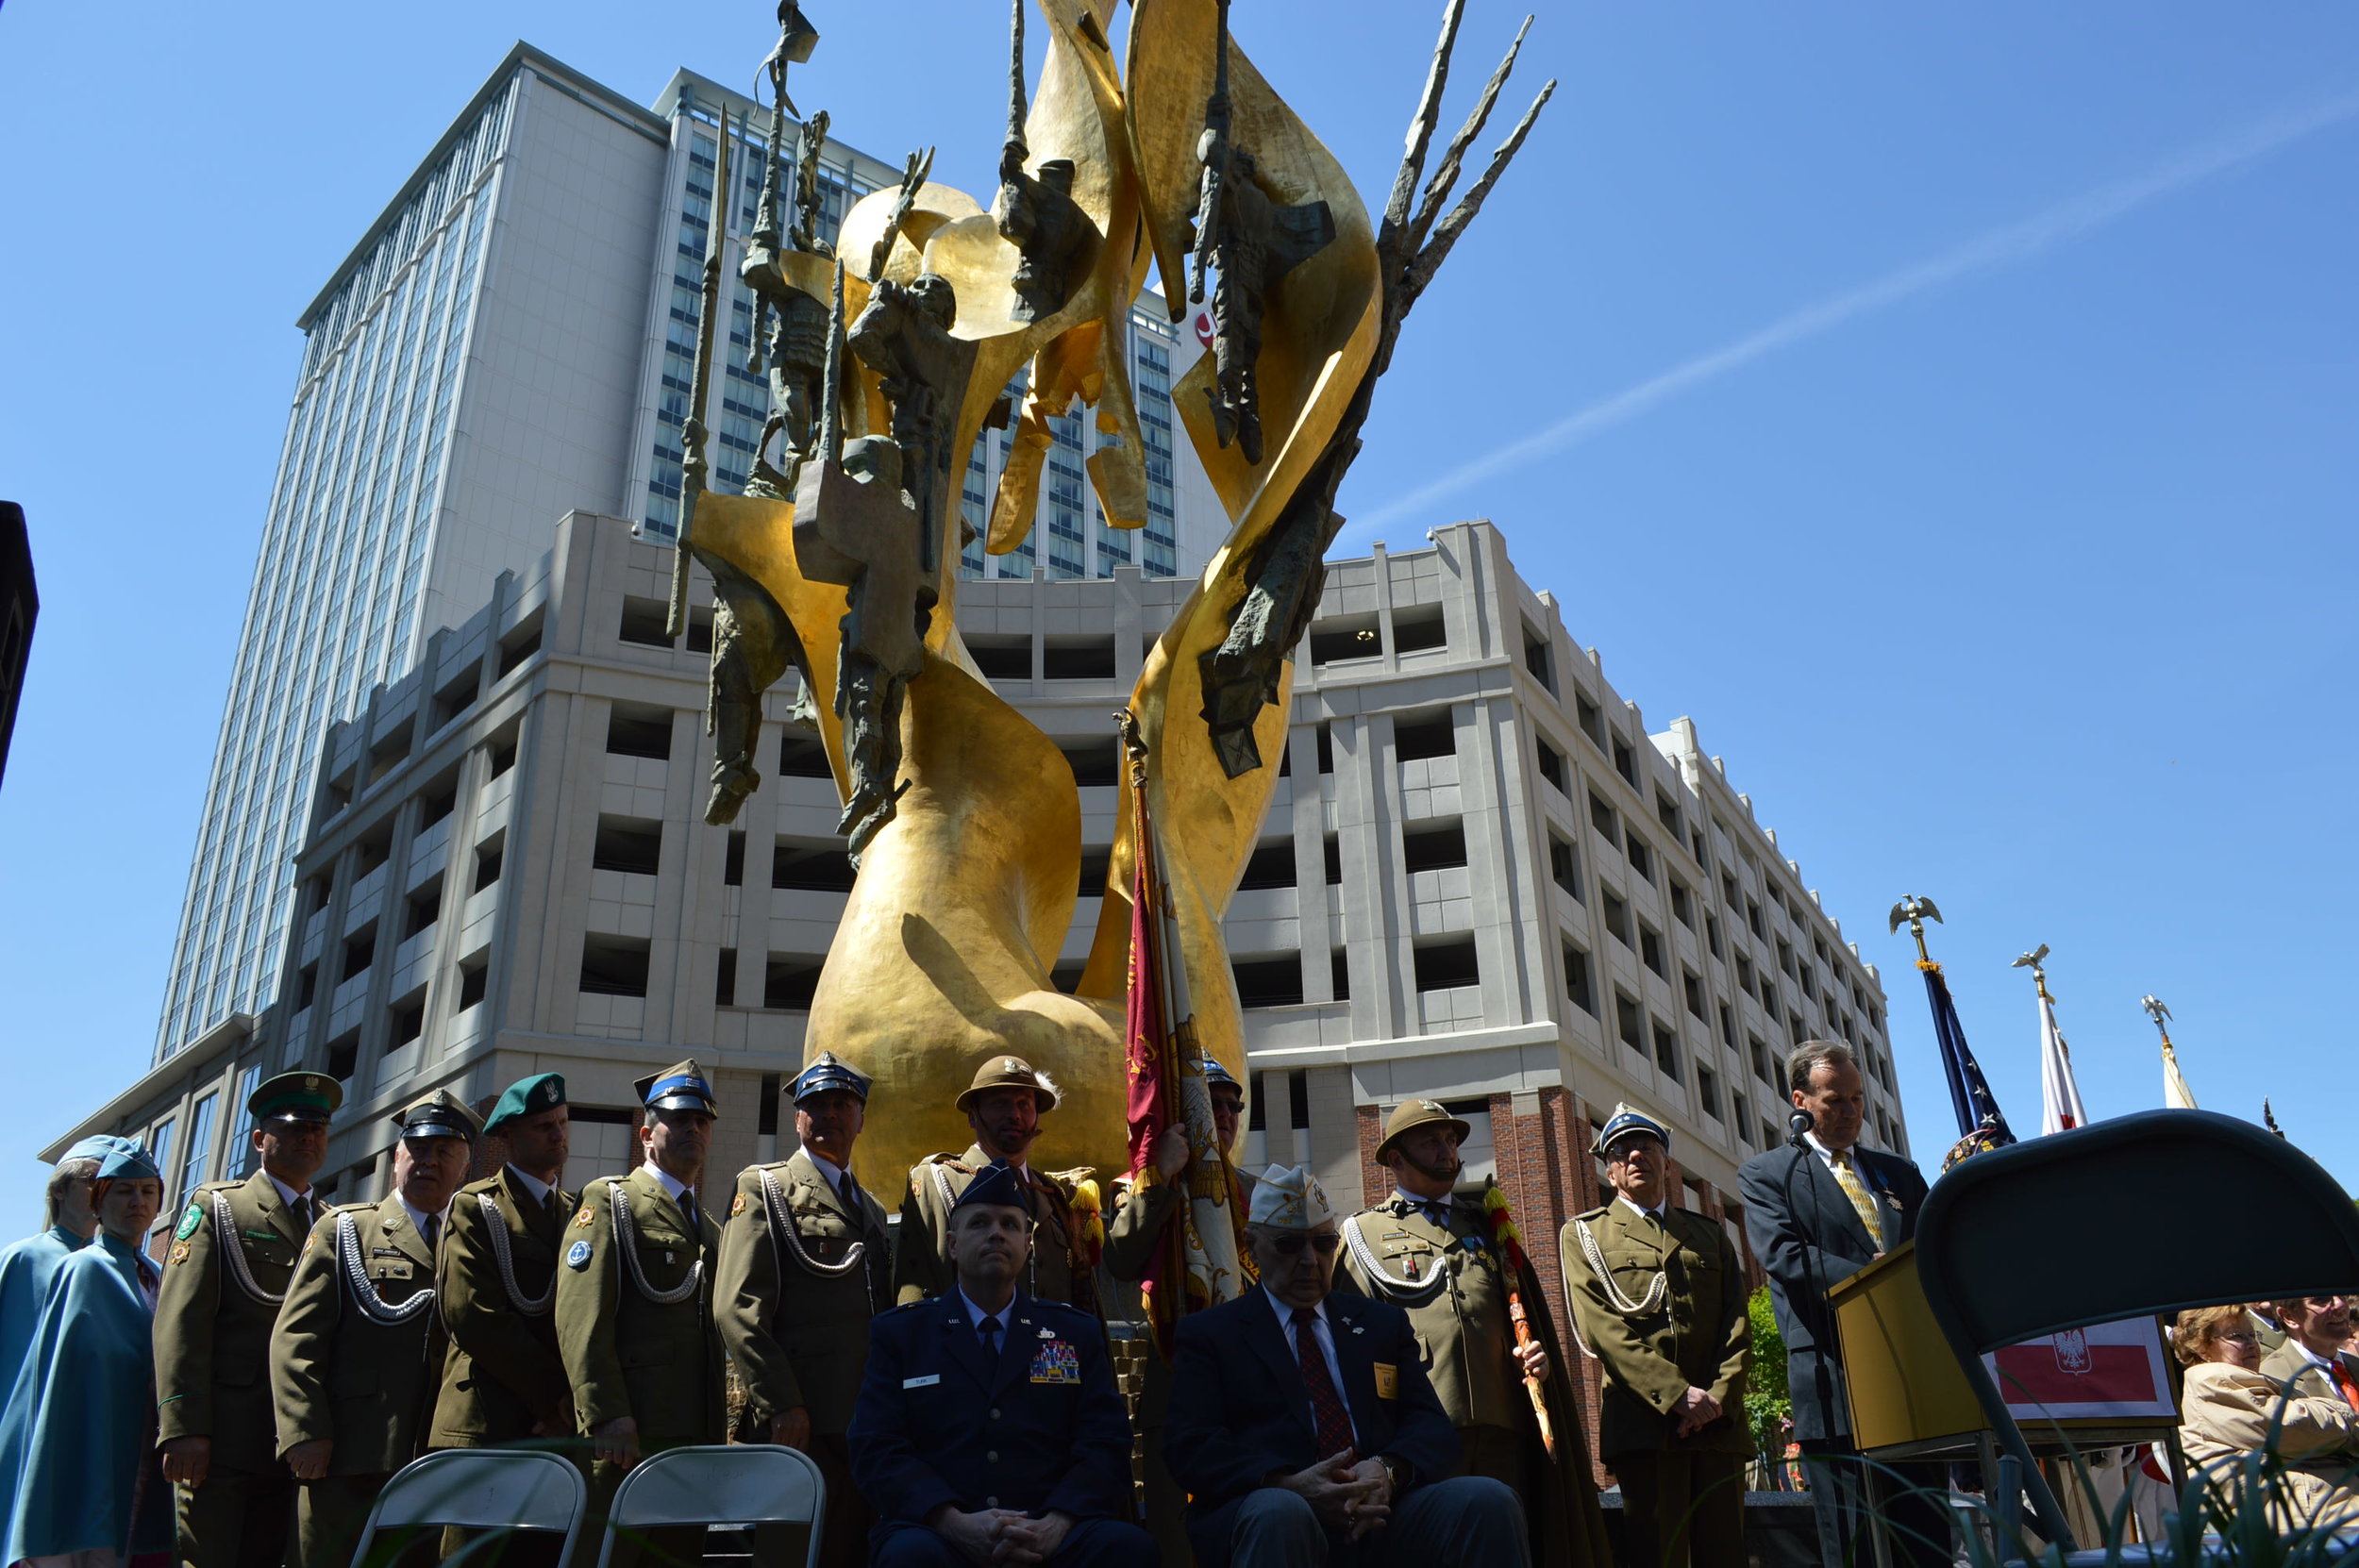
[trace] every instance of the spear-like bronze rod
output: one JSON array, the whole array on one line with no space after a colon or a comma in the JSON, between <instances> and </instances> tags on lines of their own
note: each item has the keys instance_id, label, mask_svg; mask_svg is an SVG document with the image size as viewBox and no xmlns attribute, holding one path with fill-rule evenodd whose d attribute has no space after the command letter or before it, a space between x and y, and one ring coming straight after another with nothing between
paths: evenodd
<instances>
[{"instance_id":1,"label":"spear-like bronze rod","mask_svg":"<svg viewBox=\"0 0 2359 1568\"><path fill-rule=\"evenodd\" d=\"M721 310L723 254L729 213L733 207L728 111L726 102L720 109L715 193L708 222L697 343L688 411L682 426L682 474L679 515L667 618L667 637L679 638L686 629L691 536L696 502L707 487L710 467L706 450L709 434L703 415L709 399L717 320Z\"/></svg>"}]
</instances>

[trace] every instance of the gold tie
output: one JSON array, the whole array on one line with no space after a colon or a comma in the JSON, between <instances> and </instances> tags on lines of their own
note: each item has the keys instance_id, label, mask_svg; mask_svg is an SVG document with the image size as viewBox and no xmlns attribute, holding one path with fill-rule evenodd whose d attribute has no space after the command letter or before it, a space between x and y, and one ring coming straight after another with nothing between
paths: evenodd
<instances>
[{"instance_id":1,"label":"gold tie","mask_svg":"<svg viewBox=\"0 0 2359 1568\"><path fill-rule=\"evenodd\" d=\"M1879 1252L1885 1250L1885 1237L1882 1221L1877 1204L1855 1174L1849 1150L1834 1151L1831 1158L1834 1176L1859 1217Z\"/></svg>"}]
</instances>

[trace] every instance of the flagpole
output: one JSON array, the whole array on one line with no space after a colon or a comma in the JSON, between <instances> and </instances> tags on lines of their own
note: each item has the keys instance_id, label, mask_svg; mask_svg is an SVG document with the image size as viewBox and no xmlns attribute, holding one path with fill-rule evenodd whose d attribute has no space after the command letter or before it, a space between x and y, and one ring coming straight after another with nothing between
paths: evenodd
<instances>
[{"instance_id":1,"label":"flagpole","mask_svg":"<svg viewBox=\"0 0 2359 1568\"><path fill-rule=\"evenodd\" d=\"M1940 965L1931 959L1925 939L1924 922L1944 920L1932 899L1906 894L1889 912L1890 929L1895 933L1907 923L1918 952L1917 966L1924 977L1934 1031L1961 1134L1945 1159L1944 1170L1974 1153L2016 1143L1968 1045Z\"/></svg>"},{"instance_id":2,"label":"flagpole","mask_svg":"<svg viewBox=\"0 0 2359 1568\"><path fill-rule=\"evenodd\" d=\"M2042 1135L2085 1126L2088 1119L2078 1090L2068 1047L2055 1016L2054 999L2046 986L2044 961L2051 950L2044 943L2014 959L2010 967L2029 968L2034 980L2040 1016L2043 1102Z\"/></svg>"},{"instance_id":3,"label":"flagpole","mask_svg":"<svg viewBox=\"0 0 2359 1568\"><path fill-rule=\"evenodd\" d=\"M2183 1078L2167 1026L2172 1015L2167 1008L2153 994L2142 997L2142 1006L2155 1025L2161 1037L2164 1081L2164 1096L2166 1107L2171 1109L2198 1109L2197 1103Z\"/></svg>"}]
</instances>

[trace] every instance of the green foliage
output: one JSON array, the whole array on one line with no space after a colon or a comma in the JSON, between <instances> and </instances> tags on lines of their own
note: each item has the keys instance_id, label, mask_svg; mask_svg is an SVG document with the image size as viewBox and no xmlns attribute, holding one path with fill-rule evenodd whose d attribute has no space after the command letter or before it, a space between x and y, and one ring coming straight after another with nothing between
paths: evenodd
<instances>
[{"instance_id":1,"label":"green foliage","mask_svg":"<svg viewBox=\"0 0 2359 1568\"><path fill-rule=\"evenodd\" d=\"M1773 1453L1782 1452L1781 1423L1790 1414L1791 1401L1787 1386L1787 1354L1777 1326L1766 1285L1752 1292L1748 1301L1752 1359L1745 1402L1747 1422L1758 1450Z\"/></svg>"}]
</instances>

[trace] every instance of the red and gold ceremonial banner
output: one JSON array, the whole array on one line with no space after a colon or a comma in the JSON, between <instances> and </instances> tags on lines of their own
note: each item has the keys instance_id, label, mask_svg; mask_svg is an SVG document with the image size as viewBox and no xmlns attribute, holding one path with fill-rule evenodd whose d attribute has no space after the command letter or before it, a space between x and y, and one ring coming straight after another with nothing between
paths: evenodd
<instances>
[{"instance_id":1,"label":"red and gold ceremonial banner","mask_svg":"<svg viewBox=\"0 0 2359 1568\"><path fill-rule=\"evenodd\" d=\"M1166 1359L1180 1317L1239 1295L1246 1283L1241 1241L1244 1221L1233 1171L1217 1137L1194 1021L1178 926L1161 871L1159 841L1150 815L1143 767L1131 767L1130 789L1136 829L1127 1010L1127 1108L1132 1201L1163 1179L1155 1163L1155 1145L1172 1126L1187 1127L1191 1159L1177 1180L1185 1186L1185 1199L1163 1230L1139 1288L1154 1341Z\"/></svg>"}]
</instances>

